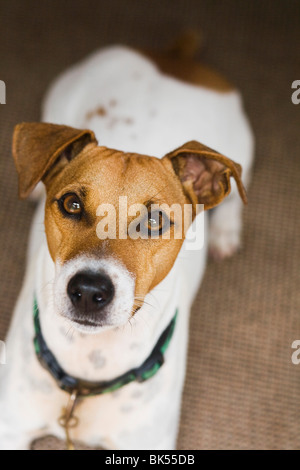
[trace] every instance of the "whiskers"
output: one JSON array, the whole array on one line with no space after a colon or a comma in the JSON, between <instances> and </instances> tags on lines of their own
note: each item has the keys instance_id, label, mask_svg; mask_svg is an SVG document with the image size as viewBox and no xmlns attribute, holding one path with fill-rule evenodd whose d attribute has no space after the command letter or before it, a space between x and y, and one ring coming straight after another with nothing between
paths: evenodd
<instances>
[{"instance_id":1,"label":"whiskers","mask_svg":"<svg viewBox=\"0 0 300 470\"><path fill-rule=\"evenodd\" d=\"M74 335L76 332L76 331L73 325L72 325L70 321L65 318L64 319L64 323L66 327L65 329L64 327L64 333L67 340L71 341L74 339Z\"/></svg>"},{"instance_id":2,"label":"whiskers","mask_svg":"<svg viewBox=\"0 0 300 470\"><path fill-rule=\"evenodd\" d=\"M145 296L137 294L134 298L134 301L132 309L130 319L129 317L128 322L132 330L134 326L138 322L143 322L150 331L150 327L146 319L147 317L144 315L139 315L140 312L142 307L145 306L149 307L149 311L151 309L156 310L156 309L155 305L154 305L147 300L146 302L145 297ZM153 299L155 300L154 296Z\"/></svg>"},{"instance_id":3,"label":"whiskers","mask_svg":"<svg viewBox=\"0 0 300 470\"><path fill-rule=\"evenodd\" d=\"M145 300L144 296L138 296L138 295L134 297L134 301L131 313L131 317L136 314L137 311L145 305L149 306L150 308L154 308L154 306L152 304Z\"/></svg>"},{"instance_id":4,"label":"whiskers","mask_svg":"<svg viewBox=\"0 0 300 470\"><path fill-rule=\"evenodd\" d=\"M42 292L48 288L48 286L52 285L53 286L55 281L54 276L52 279L44 283L40 288L40 292Z\"/></svg>"}]
</instances>

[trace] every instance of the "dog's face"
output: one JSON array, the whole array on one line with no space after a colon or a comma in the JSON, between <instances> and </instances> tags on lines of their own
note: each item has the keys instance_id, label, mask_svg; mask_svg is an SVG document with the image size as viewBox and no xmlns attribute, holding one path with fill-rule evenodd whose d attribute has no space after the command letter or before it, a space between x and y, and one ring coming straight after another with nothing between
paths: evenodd
<instances>
[{"instance_id":1,"label":"dog's face","mask_svg":"<svg viewBox=\"0 0 300 470\"><path fill-rule=\"evenodd\" d=\"M45 182L47 193L45 216L45 228L50 254L56 266L56 272L53 290L53 298L57 313L68 319L80 330L95 332L102 328L124 325L142 305L146 295L165 278L172 268L184 240L185 217L177 217L175 212L164 209L174 207L184 215L185 204L190 204L196 214L196 204L204 204L207 209L219 203L230 190L230 175L235 177L242 197L245 197L240 177L240 168L230 160L196 142L190 142L161 159L113 150L98 146L93 133L62 126L40 123L30 123L17 126L14 134L13 153L19 174L21 197L25 197L41 178Z\"/></svg>"},{"instance_id":2,"label":"dog's face","mask_svg":"<svg viewBox=\"0 0 300 470\"><path fill-rule=\"evenodd\" d=\"M56 291L54 299L58 311L81 324L88 326L118 325L126 322L142 303L146 294L165 277L170 270L182 245L182 239L175 239L173 234L177 228L173 220L167 219L167 214L161 215L150 211L151 206L159 202L170 206L174 203L180 204L183 209L184 204L189 202L183 192L179 180L171 177L165 162L156 158L121 153L91 144L47 183L47 198L45 216L45 226L50 254L57 266L57 276L54 287ZM141 233L146 238L133 238L129 228L137 217L128 214L127 221L124 217L128 212L124 202L128 208L141 205L148 212L142 217L138 217ZM99 238L99 228L102 219L106 221L116 228L110 239ZM167 229L172 232L169 239L163 239L159 233ZM108 203L115 209L112 214L105 214ZM99 215L102 207L105 219ZM125 239L120 238L120 229ZM152 235L147 233L152 227ZM109 215L115 219L109 221Z\"/></svg>"}]
</instances>

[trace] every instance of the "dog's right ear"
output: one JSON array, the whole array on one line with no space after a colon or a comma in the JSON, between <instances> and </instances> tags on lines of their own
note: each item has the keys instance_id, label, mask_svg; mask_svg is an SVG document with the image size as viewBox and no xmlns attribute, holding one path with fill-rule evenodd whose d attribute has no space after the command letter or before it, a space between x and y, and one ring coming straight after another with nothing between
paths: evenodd
<instances>
[{"instance_id":1,"label":"dog's right ear","mask_svg":"<svg viewBox=\"0 0 300 470\"><path fill-rule=\"evenodd\" d=\"M49 173L51 169L63 160L70 161L89 143L97 143L94 133L90 130L76 129L68 126L45 123L21 123L16 126L14 130L13 137L12 151L19 178L19 196L23 199L28 196L40 180L43 180Z\"/></svg>"}]
</instances>

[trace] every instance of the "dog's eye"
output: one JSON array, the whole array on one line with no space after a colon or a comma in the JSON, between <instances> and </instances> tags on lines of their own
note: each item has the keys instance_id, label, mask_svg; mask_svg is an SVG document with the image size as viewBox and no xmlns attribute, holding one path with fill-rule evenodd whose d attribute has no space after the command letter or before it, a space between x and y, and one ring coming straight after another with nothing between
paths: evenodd
<instances>
[{"instance_id":1,"label":"dog's eye","mask_svg":"<svg viewBox=\"0 0 300 470\"><path fill-rule=\"evenodd\" d=\"M153 213L150 212L148 215L148 230L154 230L156 231L161 229L163 224L163 217L161 212L157 211Z\"/></svg>"},{"instance_id":2,"label":"dog's eye","mask_svg":"<svg viewBox=\"0 0 300 470\"><path fill-rule=\"evenodd\" d=\"M143 220L141 224L143 227L144 231L147 231L148 236L153 237L160 235L166 231L169 227L170 226L170 222L168 218L164 212L160 210L149 210L147 217Z\"/></svg>"},{"instance_id":3,"label":"dog's eye","mask_svg":"<svg viewBox=\"0 0 300 470\"><path fill-rule=\"evenodd\" d=\"M59 202L60 209L66 214L71 216L80 217L82 213L83 209L81 202L79 198L76 194L70 193L61 197L58 202Z\"/></svg>"}]
</instances>

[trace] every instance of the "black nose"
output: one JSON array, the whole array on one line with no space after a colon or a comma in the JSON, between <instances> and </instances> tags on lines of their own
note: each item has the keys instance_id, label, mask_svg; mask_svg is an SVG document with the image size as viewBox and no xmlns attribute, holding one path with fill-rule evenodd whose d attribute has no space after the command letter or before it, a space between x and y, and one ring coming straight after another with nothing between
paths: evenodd
<instances>
[{"instance_id":1,"label":"black nose","mask_svg":"<svg viewBox=\"0 0 300 470\"><path fill-rule=\"evenodd\" d=\"M109 277L102 273L80 272L73 276L70 280L67 287L67 293L72 303L78 312L86 314L92 312L98 312L112 300L114 295L114 287Z\"/></svg>"}]
</instances>

